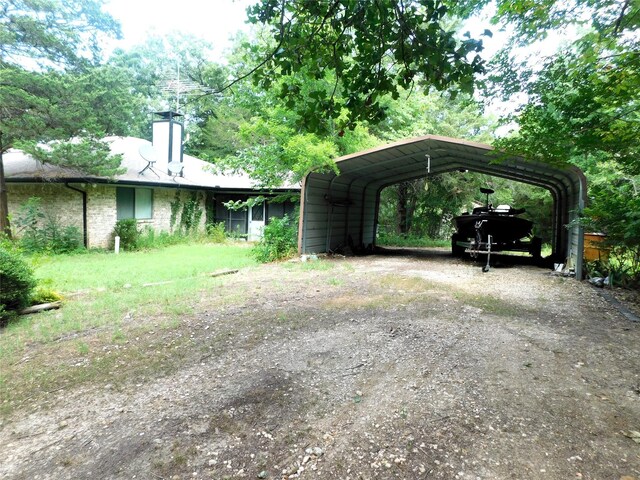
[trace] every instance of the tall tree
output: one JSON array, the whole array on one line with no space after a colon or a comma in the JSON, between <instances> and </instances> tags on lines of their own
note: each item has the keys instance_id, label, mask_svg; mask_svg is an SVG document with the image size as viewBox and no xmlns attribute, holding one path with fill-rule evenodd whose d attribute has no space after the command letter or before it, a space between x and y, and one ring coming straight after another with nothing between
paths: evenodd
<instances>
[{"instance_id":1,"label":"tall tree","mask_svg":"<svg viewBox=\"0 0 640 480\"><path fill-rule=\"evenodd\" d=\"M518 36L517 42L538 40L551 32L562 30L576 31L564 48L533 67L519 62L512 52L504 51L499 57L494 80L506 98L516 94L526 94L527 101L512 117L518 128L515 134L498 142L500 148L538 160L558 165L576 164L585 171L590 182L590 206L585 211L584 225L607 232L611 241L638 260L640 256L640 221L638 217L640 174L640 146L637 140L640 136L640 6L636 0L575 0L571 3L545 0L535 9L524 9L525 2L508 2L519 8L507 8L507 2L499 2L498 17L514 25Z\"/></svg>"},{"instance_id":2,"label":"tall tree","mask_svg":"<svg viewBox=\"0 0 640 480\"><path fill-rule=\"evenodd\" d=\"M493 79L498 91L507 99L525 93L528 100L511 119L516 121L519 127L518 136L502 142L501 146L519 151L534 159L560 164L569 162L571 158L601 152L614 156L629 167L640 171L636 158L640 152L636 139L640 136L639 116L640 94L637 87L640 83L640 5L630 0L577 0L570 7L563 2L545 0L534 13L521 8L508 9L501 4L497 15L515 25L519 36L508 45L512 46L527 39L534 41L554 31L580 25L582 34L575 33L569 44L540 62L530 63L519 62L512 49L503 51L495 61L497 74Z\"/></svg>"},{"instance_id":3,"label":"tall tree","mask_svg":"<svg viewBox=\"0 0 640 480\"><path fill-rule=\"evenodd\" d=\"M97 63L100 58L100 42L107 36L120 36L120 25L110 16L102 11L104 0L63 0L51 1L5 0L0 8L0 62L1 66L12 65L25 65L52 66L57 68L74 67L86 63Z\"/></svg>"},{"instance_id":4,"label":"tall tree","mask_svg":"<svg viewBox=\"0 0 640 480\"><path fill-rule=\"evenodd\" d=\"M456 8L456 2L448 0L378 0L371 2L336 0L317 2L302 0L261 0L247 10L249 22L261 26L259 42L247 43L253 53L252 68L239 73L231 85L249 76L264 90L276 89L280 98L303 119L307 131L322 132L328 120L333 120L340 132L363 121L376 122L384 118L385 112L379 100L388 94L397 99L400 90L450 90L454 96L459 92L469 93L473 90L474 76L483 71L483 61L478 54L482 49L482 40L471 39L469 35L459 37L455 29L449 27L452 14L468 14L470 9Z\"/></svg>"},{"instance_id":5,"label":"tall tree","mask_svg":"<svg viewBox=\"0 0 640 480\"><path fill-rule=\"evenodd\" d=\"M0 232L10 233L8 218L7 195L2 154L19 142L36 142L57 139L66 139L70 136L97 126L80 118L77 109L80 98L86 100L88 95L94 100L105 98L102 90L96 95L86 89L80 88L80 80L87 79L88 69L97 63L100 54L99 43L103 36L119 36L119 27L113 18L102 11L103 0L74 0L46 1L6 0L0 8ZM104 124L93 133L110 133ZM82 112L90 111L91 102L85 102Z\"/></svg>"}]
</instances>

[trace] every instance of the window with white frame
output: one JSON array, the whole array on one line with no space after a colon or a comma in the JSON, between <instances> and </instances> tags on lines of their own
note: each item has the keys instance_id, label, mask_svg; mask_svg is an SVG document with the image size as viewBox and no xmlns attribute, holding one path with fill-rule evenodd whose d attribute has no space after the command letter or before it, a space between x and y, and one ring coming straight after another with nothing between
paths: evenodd
<instances>
[{"instance_id":1,"label":"window with white frame","mask_svg":"<svg viewBox=\"0 0 640 480\"><path fill-rule=\"evenodd\" d=\"M149 188L117 187L116 190L117 220L130 218L141 219L151 219L153 215L153 190Z\"/></svg>"}]
</instances>

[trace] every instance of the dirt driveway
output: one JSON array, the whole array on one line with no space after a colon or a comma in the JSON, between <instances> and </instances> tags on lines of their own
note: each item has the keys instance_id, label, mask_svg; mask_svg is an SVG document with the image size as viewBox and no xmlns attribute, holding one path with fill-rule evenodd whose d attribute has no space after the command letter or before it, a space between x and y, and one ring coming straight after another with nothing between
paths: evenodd
<instances>
[{"instance_id":1,"label":"dirt driveway","mask_svg":"<svg viewBox=\"0 0 640 480\"><path fill-rule=\"evenodd\" d=\"M0 479L219 479L230 478L413 479L640 479L640 438L633 440L634 432L640 431L640 325L624 317L590 286L531 266L496 268L483 275L479 266L435 250L406 255L377 256L272 265L249 269L221 279L219 287L194 300L194 311L180 316L179 326L166 334L158 348L169 349L177 337L190 345L174 370L120 384L102 383L57 393L47 400L13 412L0 426Z\"/></svg>"}]
</instances>

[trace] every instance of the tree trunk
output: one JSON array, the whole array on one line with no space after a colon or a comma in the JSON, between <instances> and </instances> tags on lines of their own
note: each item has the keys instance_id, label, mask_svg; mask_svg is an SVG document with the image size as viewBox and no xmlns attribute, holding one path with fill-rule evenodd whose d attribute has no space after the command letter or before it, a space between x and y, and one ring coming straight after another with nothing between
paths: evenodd
<instances>
[{"instance_id":1,"label":"tree trunk","mask_svg":"<svg viewBox=\"0 0 640 480\"><path fill-rule=\"evenodd\" d=\"M398 217L398 226L397 230L399 234L403 235L408 232L408 199L409 201L408 183L404 182L397 185L398 199L397 207Z\"/></svg>"},{"instance_id":2,"label":"tree trunk","mask_svg":"<svg viewBox=\"0 0 640 480\"><path fill-rule=\"evenodd\" d=\"M0 132L0 234L4 233L9 238L11 238L11 232L9 219L7 190L4 172L3 157L3 147L1 139L2 136Z\"/></svg>"}]
</instances>

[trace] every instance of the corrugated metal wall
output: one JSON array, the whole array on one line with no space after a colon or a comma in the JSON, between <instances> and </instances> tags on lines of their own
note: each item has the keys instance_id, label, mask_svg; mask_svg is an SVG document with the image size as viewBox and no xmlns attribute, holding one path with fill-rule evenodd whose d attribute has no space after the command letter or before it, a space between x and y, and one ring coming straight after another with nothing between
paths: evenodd
<instances>
[{"instance_id":1,"label":"corrugated metal wall","mask_svg":"<svg viewBox=\"0 0 640 480\"><path fill-rule=\"evenodd\" d=\"M549 190L554 200L554 252L574 262L577 271L582 272L582 230L576 221L585 204L586 180L577 168L558 168L513 157L503 158L497 162L491 146L436 136L426 136L347 156L336 160L340 173L310 173L303 182L299 239L299 253L312 253L331 252L348 247L366 248L375 244L379 198L382 188L393 184L462 168L539 186Z\"/></svg>"}]
</instances>

